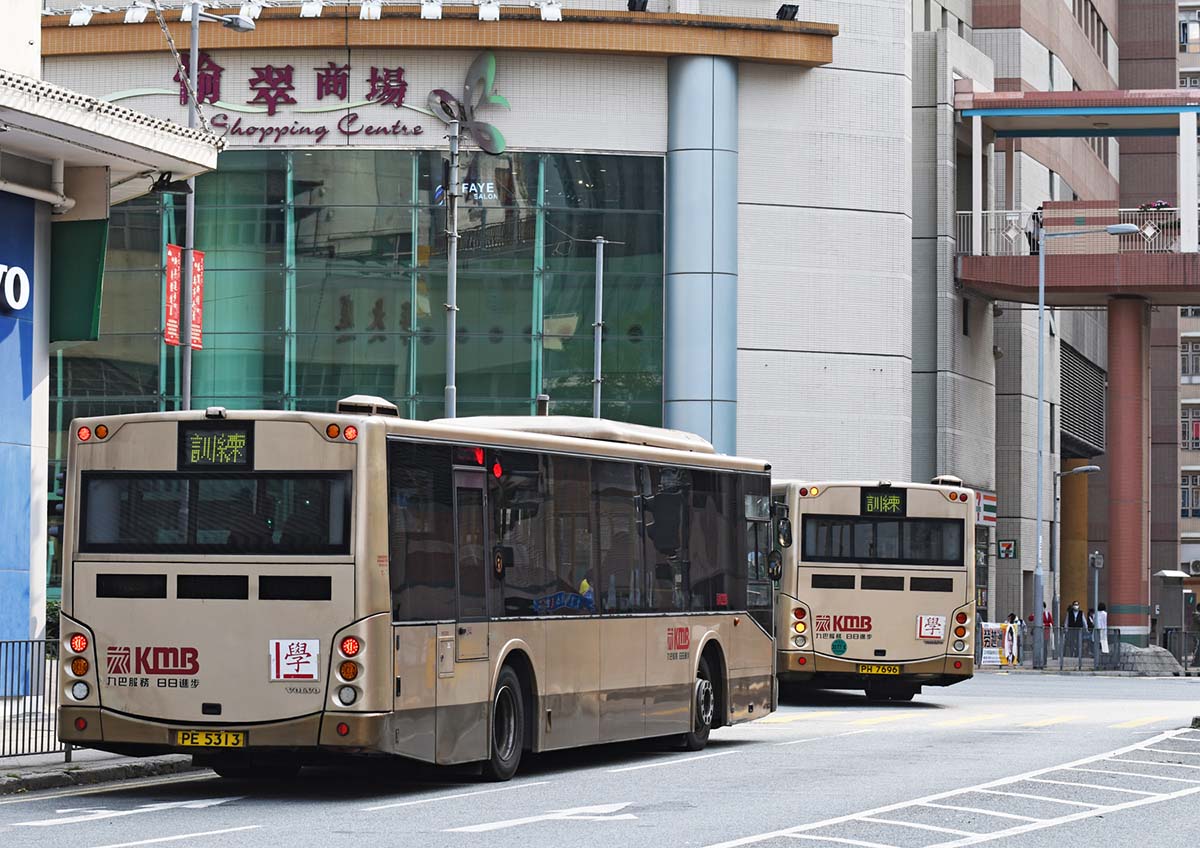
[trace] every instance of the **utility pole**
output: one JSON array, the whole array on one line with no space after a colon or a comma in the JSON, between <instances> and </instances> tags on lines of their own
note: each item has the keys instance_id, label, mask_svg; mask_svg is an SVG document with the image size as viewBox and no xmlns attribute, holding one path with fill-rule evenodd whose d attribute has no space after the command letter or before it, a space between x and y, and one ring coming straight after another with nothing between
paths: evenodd
<instances>
[{"instance_id":1,"label":"utility pole","mask_svg":"<svg viewBox=\"0 0 1200 848\"><path fill-rule=\"evenodd\" d=\"M458 308L457 303L457 257L458 247L457 202L459 191L459 141L460 121L451 119L448 123L449 131L449 184L447 188L448 219L447 226L447 262L446 343L445 418L456 418L456 320Z\"/></svg>"}]
</instances>

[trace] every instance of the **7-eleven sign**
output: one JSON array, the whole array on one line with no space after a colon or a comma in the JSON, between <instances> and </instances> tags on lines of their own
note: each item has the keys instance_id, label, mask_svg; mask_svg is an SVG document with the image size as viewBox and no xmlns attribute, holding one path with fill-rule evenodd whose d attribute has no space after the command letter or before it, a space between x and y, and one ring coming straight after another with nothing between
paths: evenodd
<instances>
[{"instance_id":1,"label":"7-eleven sign","mask_svg":"<svg viewBox=\"0 0 1200 848\"><path fill-rule=\"evenodd\" d=\"M997 497L996 493L975 490L976 510L976 526L994 527L997 525Z\"/></svg>"}]
</instances>

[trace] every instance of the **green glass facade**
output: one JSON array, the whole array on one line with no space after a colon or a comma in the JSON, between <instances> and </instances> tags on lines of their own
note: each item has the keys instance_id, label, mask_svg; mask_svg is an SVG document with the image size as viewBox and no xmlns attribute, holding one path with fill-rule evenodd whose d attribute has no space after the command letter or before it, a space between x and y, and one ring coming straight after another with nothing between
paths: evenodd
<instances>
[{"instance_id":1,"label":"green glass facade","mask_svg":"<svg viewBox=\"0 0 1200 848\"><path fill-rule=\"evenodd\" d=\"M442 416L445 375L446 210L441 193L443 155L437 151L341 150L321 151L233 151L222 154L217 171L197 179L196 247L205 252L204 348L193 356L193 406L331 411L337 399L358 392L392 399L409 418L430 419ZM553 414L591 415L595 235L615 242L606 246L603 363L605 417L654 425L662 422L664 164L662 158L612 155L513 153L463 156L465 195L460 204L457 357L458 415L529 414L540 391L551 395ZM183 242L183 199L149 196L112 209L99 341L52 353L50 428L52 474L65 456L64 429L75 416L178 409L180 404L179 351L163 343L165 244Z\"/></svg>"}]
</instances>

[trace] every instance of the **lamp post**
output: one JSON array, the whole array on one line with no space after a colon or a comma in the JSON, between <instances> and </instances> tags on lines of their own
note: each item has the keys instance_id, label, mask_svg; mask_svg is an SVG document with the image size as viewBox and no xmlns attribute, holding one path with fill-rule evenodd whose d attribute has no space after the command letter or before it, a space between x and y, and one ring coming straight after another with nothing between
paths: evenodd
<instances>
[{"instance_id":1,"label":"lamp post","mask_svg":"<svg viewBox=\"0 0 1200 848\"><path fill-rule=\"evenodd\" d=\"M192 336L192 289L191 285L194 243L195 201L195 178L190 176L187 181L188 190L185 201L185 243L182 250L181 299L180 309L181 381L181 410L191 410ZM190 6L190 26L188 84L189 88L188 107L188 127L194 129L197 121L197 93L199 54L199 29L201 20L217 22L238 33L248 32L255 29L254 21L240 14L224 15L215 15L201 11L201 3L193 1Z\"/></svg>"},{"instance_id":2,"label":"lamp post","mask_svg":"<svg viewBox=\"0 0 1200 848\"><path fill-rule=\"evenodd\" d=\"M1061 548L1060 543L1060 481L1062 477L1100 472L1101 468L1096 465L1088 465L1075 468L1068 471L1054 471L1053 508L1051 543L1051 571L1055 575L1051 607L1055 623L1061 627L1060 612L1060 598L1059 593L1061 576L1060 567ZM1098 592L1092 604L1098 605Z\"/></svg>"},{"instance_id":3,"label":"lamp post","mask_svg":"<svg viewBox=\"0 0 1200 848\"><path fill-rule=\"evenodd\" d=\"M1044 601L1043 573L1044 539L1043 515L1045 454L1045 429L1043 411L1045 390L1044 361L1045 333L1045 262L1047 243L1050 239L1096 234L1124 235L1138 233L1138 227L1133 224L1116 224L1100 229L1079 230L1051 233L1042 232L1038 258L1038 341L1037 364L1038 373L1036 414L1037 418L1037 456L1036 497L1037 549L1034 577L1034 607L1035 616ZM1034 639L1034 667L1039 668L1045 667L1045 654L1043 640Z\"/></svg>"}]
</instances>

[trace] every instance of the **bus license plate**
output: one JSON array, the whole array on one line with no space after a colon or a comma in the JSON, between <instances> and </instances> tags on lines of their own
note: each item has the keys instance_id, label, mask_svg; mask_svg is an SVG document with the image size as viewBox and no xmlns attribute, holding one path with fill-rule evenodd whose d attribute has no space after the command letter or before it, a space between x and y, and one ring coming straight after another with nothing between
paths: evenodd
<instances>
[{"instance_id":1,"label":"bus license plate","mask_svg":"<svg viewBox=\"0 0 1200 848\"><path fill-rule=\"evenodd\" d=\"M177 745L187 747L207 747L238 748L245 747L246 743L245 731L216 731L184 730L177 732Z\"/></svg>"},{"instance_id":2,"label":"bus license plate","mask_svg":"<svg viewBox=\"0 0 1200 848\"><path fill-rule=\"evenodd\" d=\"M858 674L879 675L900 675L901 671L900 665L890 664L858 664Z\"/></svg>"}]
</instances>

